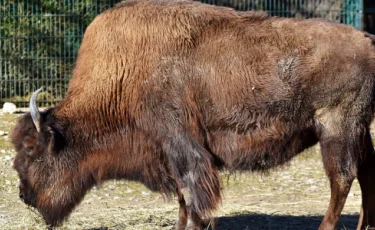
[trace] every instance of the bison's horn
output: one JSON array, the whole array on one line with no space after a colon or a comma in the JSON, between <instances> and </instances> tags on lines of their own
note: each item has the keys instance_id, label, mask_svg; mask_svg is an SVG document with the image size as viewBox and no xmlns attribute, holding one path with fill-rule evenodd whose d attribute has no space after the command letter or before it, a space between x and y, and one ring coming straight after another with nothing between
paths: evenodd
<instances>
[{"instance_id":1,"label":"bison's horn","mask_svg":"<svg viewBox=\"0 0 375 230\"><path fill-rule=\"evenodd\" d=\"M32 96L30 100L29 107L31 116L35 126L38 132L40 131L40 113L36 104L37 97L40 92L41 90L42 92L43 87L40 88L32 94Z\"/></svg>"}]
</instances>

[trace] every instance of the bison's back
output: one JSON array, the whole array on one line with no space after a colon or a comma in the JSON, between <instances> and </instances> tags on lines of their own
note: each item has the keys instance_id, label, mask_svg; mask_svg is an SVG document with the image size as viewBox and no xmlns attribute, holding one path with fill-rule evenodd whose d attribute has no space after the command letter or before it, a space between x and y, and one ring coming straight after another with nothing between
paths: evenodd
<instances>
[{"instance_id":1,"label":"bison's back","mask_svg":"<svg viewBox=\"0 0 375 230\"><path fill-rule=\"evenodd\" d=\"M218 129L246 133L260 129L263 140L271 140L290 135L300 130L299 125L310 127L313 122L316 110L337 106L343 101L353 100L365 79L375 72L373 48L369 39L360 32L351 27L321 20L308 20L273 18L264 14L252 13L239 13L231 9L211 6L192 1L132 1L120 5L98 16L87 29L80 49L74 74L65 100L59 106L64 109L59 111L73 113L71 108L79 105L82 109L75 116L84 117L86 121L92 119L104 126L93 114L99 114L113 121L113 126L124 125L125 120L134 119L140 126L150 119L161 118L161 124L168 124L169 120L176 125L183 124L190 114L199 114L198 118L210 130Z\"/></svg>"},{"instance_id":2,"label":"bison's back","mask_svg":"<svg viewBox=\"0 0 375 230\"><path fill-rule=\"evenodd\" d=\"M130 1L108 10L95 18L86 30L78 55L76 65L65 102L61 106L65 109L70 106L71 98L74 98L74 104L81 104L83 108L89 108L96 105L89 105L86 98L95 98L102 103L110 103L102 100L116 101L116 105L130 106L137 98L142 89L145 78L149 78L165 57L173 57L180 58L193 49L198 41L203 40L202 33L207 27L214 27L221 23L227 23L240 17L235 11L228 8L219 8L190 1L178 1L174 2L162 1Z\"/></svg>"}]
</instances>

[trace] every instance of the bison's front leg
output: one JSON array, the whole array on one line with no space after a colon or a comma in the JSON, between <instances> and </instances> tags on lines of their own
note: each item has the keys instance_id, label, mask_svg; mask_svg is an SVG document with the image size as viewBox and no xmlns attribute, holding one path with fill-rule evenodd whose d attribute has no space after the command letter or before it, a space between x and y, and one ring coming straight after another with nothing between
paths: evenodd
<instances>
[{"instance_id":1,"label":"bison's front leg","mask_svg":"<svg viewBox=\"0 0 375 230\"><path fill-rule=\"evenodd\" d=\"M178 191L178 199L180 207L179 208L179 215L178 219L176 223L176 230L197 230L204 229L204 224L202 220L199 216L191 207L187 205L183 195L180 189Z\"/></svg>"},{"instance_id":2,"label":"bison's front leg","mask_svg":"<svg viewBox=\"0 0 375 230\"><path fill-rule=\"evenodd\" d=\"M183 230L186 228L187 224L188 214L186 205L186 201L185 201L184 197L180 188L177 189L177 190L179 206L179 214L178 219L175 226L176 230Z\"/></svg>"},{"instance_id":3,"label":"bison's front leg","mask_svg":"<svg viewBox=\"0 0 375 230\"><path fill-rule=\"evenodd\" d=\"M371 229L375 229L375 168L375 155L373 146L372 141L369 130L367 130L365 136L365 142L362 146L364 147L362 161L359 166L358 179L362 192L362 203L360 219L358 225L357 230Z\"/></svg>"},{"instance_id":4,"label":"bison's front leg","mask_svg":"<svg viewBox=\"0 0 375 230\"><path fill-rule=\"evenodd\" d=\"M188 230L203 230L205 226L204 222L202 220L198 214L189 206L187 207L188 215L188 219L187 224L185 229Z\"/></svg>"},{"instance_id":5,"label":"bison's front leg","mask_svg":"<svg viewBox=\"0 0 375 230\"><path fill-rule=\"evenodd\" d=\"M203 227L200 216L210 217L212 213L218 206L220 199L220 192L221 187L219 174L212 157L209 151L206 150L200 142L199 139L184 131L174 134L168 138L170 141L163 144L163 148L167 155L173 173L178 184L183 185L187 188L190 194L190 200L186 203L183 199L179 199L180 203L180 217L177 226L183 228L184 224L187 229L202 229Z\"/></svg>"}]
</instances>

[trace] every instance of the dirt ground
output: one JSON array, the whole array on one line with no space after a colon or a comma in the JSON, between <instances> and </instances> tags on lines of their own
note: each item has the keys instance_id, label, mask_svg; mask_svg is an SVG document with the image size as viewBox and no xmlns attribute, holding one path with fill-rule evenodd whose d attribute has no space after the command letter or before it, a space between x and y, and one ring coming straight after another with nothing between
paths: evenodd
<instances>
[{"instance_id":1,"label":"dirt ground","mask_svg":"<svg viewBox=\"0 0 375 230\"><path fill-rule=\"evenodd\" d=\"M214 224L216 229L242 229L246 230L259 229L317 229L328 206L330 194L328 181L324 173L318 146L315 146L296 157L289 165L274 170L267 175L240 173L228 176L225 172L222 173L224 188L221 208L217 211L214 223L210 223L208 230ZM161 195L151 192L139 183L127 181L109 181L96 188L91 190L65 223L57 229L90 229L94 230L115 229L172 229L176 219L179 206L175 200L168 202ZM42 219L33 209L29 208L18 199L18 177L12 167L15 152L9 142L8 135L14 125L18 115L5 115L0 113L0 229L46 229ZM357 181L355 181L342 214L338 229L355 229L357 222L361 200L360 191Z\"/></svg>"}]
</instances>

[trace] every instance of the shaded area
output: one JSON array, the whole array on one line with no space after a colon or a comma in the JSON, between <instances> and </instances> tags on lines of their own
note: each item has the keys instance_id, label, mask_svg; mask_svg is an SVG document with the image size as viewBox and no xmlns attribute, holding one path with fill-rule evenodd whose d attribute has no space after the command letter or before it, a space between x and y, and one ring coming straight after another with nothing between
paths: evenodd
<instances>
[{"instance_id":1,"label":"shaded area","mask_svg":"<svg viewBox=\"0 0 375 230\"><path fill-rule=\"evenodd\" d=\"M276 229L279 230L314 230L318 229L320 224L323 219L323 215L303 216L279 215L273 215L250 212L243 212L238 214L234 214L231 216L226 216L215 218L215 223L208 223L207 230L272 230ZM342 215L339 223L336 229L339 230L345 230L356 229L358 219L359 215L354 214L352 215ZM119 226L105 227L101 226L101 227L88 228L85 230L99 230L120 229L126 226ZM154 226L155 229L174 229L174 223L171 223L167 226Z\"/></svg>"},{"instance_id":2,"label":"shaded area","mask_svg":"<svg viewBox=\"0 0 375 230\"><path fill-rule=\"evenodd\" d=\"M110 228L106 227L98 227L96 228L91 228L86 230L107 230Z\"/></svg>"},{"instance_id":3,"label":"shaded area","mask_svg":"<svg viewBox=\"0 0 375 230\"><path fill-rule=\"evenodd\" d=\"M226 216L215 218L215 230L226 230L233 229L242 230L240 229L255 230L275 229L282 230L298 230L302 229L307 230L314 230L318 229L320 224L323 219L323 215L313 216L301 216L279 215L270 215L264 214L247 212L247 213L236 214L232 216ZM342 215L339 223L336 229L355 229L359 218L359 215L352 214L354 215ZM210 230L213 230L213 227L209 227Z\"/></svg>"},{"instance_id":4,"label":"shaded area","mask_svg":"<svg viewBox=\"0 0 375 230\"><path fill-rule=\"evenodd\" d=\"M365 0L363 1L364 7L364 14L363 16L364 30L370 33L375 34L375 1L371 0Z\"/></svg>"}]
</instances>

